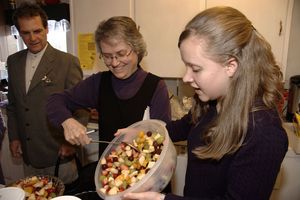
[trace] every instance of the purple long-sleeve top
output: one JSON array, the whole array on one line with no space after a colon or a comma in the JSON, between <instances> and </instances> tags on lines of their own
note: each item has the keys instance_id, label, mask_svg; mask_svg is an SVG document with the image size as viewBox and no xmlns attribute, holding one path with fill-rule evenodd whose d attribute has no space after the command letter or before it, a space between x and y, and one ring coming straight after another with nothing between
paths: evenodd
<instances>
[{"instance_id":1,"label":"purple long-sleeve top","mask_svg":"<svg viewBox=\"0 0 300 200\"><path fill-rule=\"evenodd\" d=\"M227 155L218 161L209 159L205 160L197 158L192 151L197 147L204 144L200 136L206 125L216 117L217 112L215 107L211 107L208 113L194 126L191 123L191 116L187 115L180 120L168 124L167 127L170 136L173 141L187 140L188 152L188 159L184 191L184 197L177 196L173 194L167 194L165 200L189 200L193 199L204 200L226 200L230 199L241 200L268 200L272 191L273 187L283 159L288 148L288 141L286 133L281 124L281 121L276 111L272 110L262 110L251 113L249 117L248 129L246 137L242 145L238 151L231 155Z\"/></svg>"},{"instance_id":2,"label":"purple long-sleeve top","mask_svg":"<svg viewBox=\"0 0 300 200\"><path fill-rule=\"evenodd\" d=\"M1 151L2 144L2 140L3 140L6 128L4 124L3 116L1 110L0 112L0 149Z\"/></svg>"},{"instance_id":3,"label":"purple long-sleeve top","mask_svg":"<svg viewBox=\"0 0 300 200\"><path fill-rule=\"evenodd\" d=\"M50 96L48 100L47 108L48 118L52 124L58 127L67 119L72 117L72 112L80 108L91 108L98 109L99 99L99 90L102 72L98 72L100 73L94 74L82 81L73 88L62 93L57 93ZM133 97L141 86L146 77L148 73L139 67L129 78L125 79L119 79L112 75L112 84L115 94L121 99L127 99ZM160 80L155 91L150 103L150 118L162 120L166 122L170 121L171 117L171 112L169 99L167 87L164 81Z\"/></svg>"}]
</instances>

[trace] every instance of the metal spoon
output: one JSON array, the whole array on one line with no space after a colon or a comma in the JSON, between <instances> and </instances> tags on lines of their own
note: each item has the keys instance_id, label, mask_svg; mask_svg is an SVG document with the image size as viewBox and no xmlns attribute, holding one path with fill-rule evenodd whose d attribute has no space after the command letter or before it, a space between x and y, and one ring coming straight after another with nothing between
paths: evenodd
<instances>
[{"instance_id":1,"label":"metal spoon","mask_svg":"<svg viewBox=\"0 0 300 200\"><path fill-rule=\"evenodd\" d=\"M124 144L127 146L129 146L133 149L138 152L140 152L140 150L136 147L129 143L125 142L121 141L123 142L113 142L98 140L91 140L91 143L101 143L114 144L118 144L118 145L123 143Z\"/></svg>"},{"instance_id":2,"label":"metal spoon","mask_svg":"<svg viewBox=\"0 0 300 200\"><path fill-rule=\"evenodd\" d=\"M129 143L123 141L121 142L113 142L109 141L97 140L91 140L91 143L101 143L112 144L116 144L118 145L123 143L124 144L127 146L129 146L133 149L138 152L140 152L138 148ZM91 131L87 131L87 135L88 134L95 132L97 130L89 130Z\"/></svg>"}]
</instances>

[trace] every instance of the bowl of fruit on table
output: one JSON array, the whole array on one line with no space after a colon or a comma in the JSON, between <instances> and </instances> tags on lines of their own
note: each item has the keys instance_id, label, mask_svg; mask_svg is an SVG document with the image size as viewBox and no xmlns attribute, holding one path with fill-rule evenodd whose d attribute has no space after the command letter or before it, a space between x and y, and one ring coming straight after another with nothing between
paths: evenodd
<instances>
[{"instance_id":1,"label":"bowl of fruit on table","mask_svg":"<svg viewBox=\"0 0 300 200\"><path fill-rule=\"evenodd\" d=\"M9 184L10 187L17 187L23 189L25 192L25 199L28 200L46 200L50 199L63 195L65 188L65 187L62 181L56 177L51 176L47 175L34 175L36 176L32 176L24 178L14 182L14 183Z\"/></svg>"},{"instance_id":2,"label":"bowl of fruit on table","mask_svg":"<svg viewBox=\"0 0 300 200\"><path fill-rule=\"evenodd\" d=\"M122 195L129 192L137 192L152 191L161 192L168 184L174 172L176 165L176 150L171 140L165 127L165 123L158 120L144 120L133 124L126 129L126 133L121 134L114 138L111 144L109 144L103 153L98 163L95 173L95 182L97 193L102 199L113 200L121 199Z\"/></svg>"}]
</instances>

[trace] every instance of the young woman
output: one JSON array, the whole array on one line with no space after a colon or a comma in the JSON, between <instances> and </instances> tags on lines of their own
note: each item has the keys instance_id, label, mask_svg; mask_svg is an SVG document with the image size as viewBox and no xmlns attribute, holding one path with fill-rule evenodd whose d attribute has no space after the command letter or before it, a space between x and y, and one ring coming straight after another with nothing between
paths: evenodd
<instances>
[{"instance_id":1,"label":"young woman","mask_svg":"<svg viewBox=\"0 0 300 200\"><path fill-rule=\"evenodd\" d=\"M178 44L182 59L186 67L186 72L182 80L191 85L195 91L195 104L188 115L184 116L181 120L171 122L166 126L173 141L187 140L188 148L188 160L183 198L172 194L164 195L156 192L130 193L124 195L125 199L157 200L162 199L170 200L177 199L240 199L245 200L262 199L267 200L269 198L282 162L288 147L288 140L276 107L278 101L281 97L280 88L282 81L282 75L279 67L275 61L269 45L253 26L251 22L239 11L230 7L214 7L201 12L188 23L180 36Z\"/></svg>"}]
</instances>

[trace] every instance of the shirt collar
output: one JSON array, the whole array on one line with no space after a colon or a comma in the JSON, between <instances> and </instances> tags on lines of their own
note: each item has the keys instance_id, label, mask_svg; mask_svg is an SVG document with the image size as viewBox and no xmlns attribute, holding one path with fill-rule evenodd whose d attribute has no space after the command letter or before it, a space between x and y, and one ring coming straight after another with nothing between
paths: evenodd
<instances>
[{"instance_id":1,"label":"shirt collar","mask_svg":"<svg viewBox=\"0 0 300 200\"><path fill-rule=\"evenodd\" d=\"M35 54L29 51L27 52L28 56L29 56L33 58L35 58L42 57L48 45L48 42L46 45L40 52L36 53Z\"/></svg>"}]
</instances>

